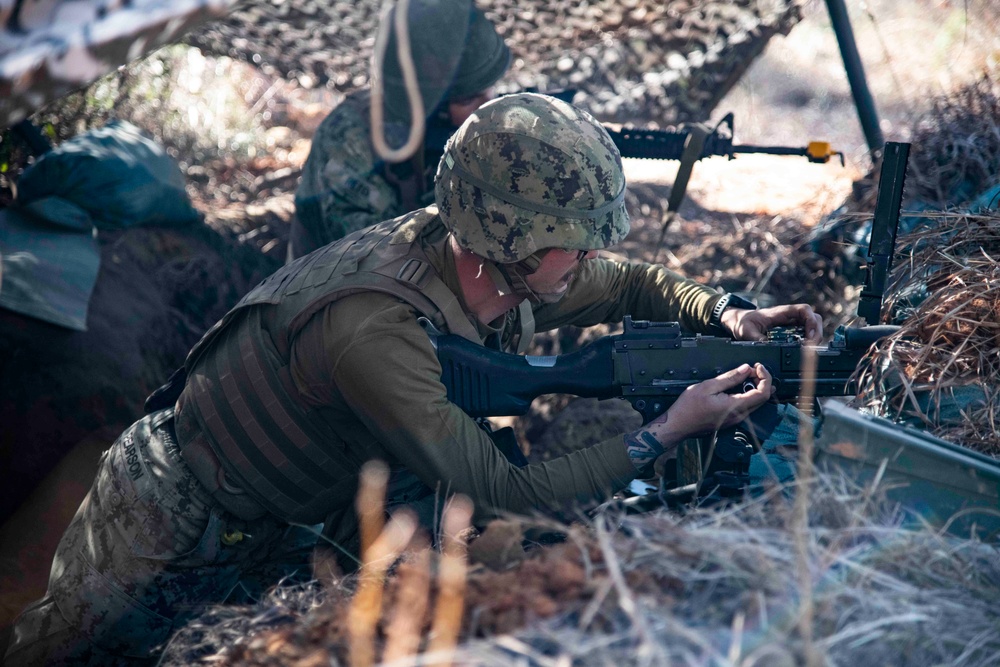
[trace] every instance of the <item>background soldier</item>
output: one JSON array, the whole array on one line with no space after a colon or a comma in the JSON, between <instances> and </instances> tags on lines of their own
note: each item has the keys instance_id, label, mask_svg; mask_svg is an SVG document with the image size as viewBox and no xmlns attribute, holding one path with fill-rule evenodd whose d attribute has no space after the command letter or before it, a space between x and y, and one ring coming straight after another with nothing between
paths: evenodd
<instances>
[{"instance_id":1,"label":"background soldier","mask_svg":"<svg viewBox=\"0 0 1000 667\"><path fill-rule=\"evenodd\" d=\"M272 580L294 568L311 539L288 525L325 523L325 534L342 553L358 553L358 528L353 506L361 465L377 458L389 464L388 507L410 506L427 525L446 495L462 492L474 500L477 524L505 511L522 513L602 500L640 474L650 474L653 462L688 435L736 424L770 397L771 378L762 366L742 366L688 389L667 413L638 429L550 461L517 467L505 458L486 431L447 398L436 353L418 318L426 318L437 328L499 349L524 349L532 330L620 321L627 314L654 320L678 320L689 330L707 332L721 326L741 338L758 338L771 326L801 323L816 342L823 324L807 305L784 306L756 311L717 307L725 298L660 266L598 259L596 251L619 242L629 232L620 155L604 129L587 113L547 96L520 93L487 103L470 117L448 144L436 177L436 205L360 231L297 260L258 285L197 344L186 361L186 379L178 379L148 407L163 406L129 428L105 454L94 485L56 551L47 595L20 616L7 657L9 666L69 661L103 665L147 661L177 628L209 603L222 602L241 581ZM755 386L744 394L725 392L748 381Z\"/></svg>"},{"instance_id":2,"label":"background soldier","mask_svg":"<svg viewBox=\"0 0 1000 667\"><path fill-rule=\"evenodd\" d=\"M349 95L324 120L314 136L295 199L296 215L289 241L289 258L298 258L349 233L433 203L433 177L441 146L421 151L403 163L389 164L377 157L372 147L370 114L371 92L367 87ZM426 138L446 136L459 127L478 106L493 98L492 86L505 74L511 62L511 52L481 10L464 0L448 0L431 12L413 16L421 6L414 1L409 31L412 53L425 109L428 113ZM385 95L387 141L396 146L404 143L409 123L407 96L397 54L397 41L391 29L382 73ZM395 9L383 23L392 25Z\"/></svg>"}]
</instances>

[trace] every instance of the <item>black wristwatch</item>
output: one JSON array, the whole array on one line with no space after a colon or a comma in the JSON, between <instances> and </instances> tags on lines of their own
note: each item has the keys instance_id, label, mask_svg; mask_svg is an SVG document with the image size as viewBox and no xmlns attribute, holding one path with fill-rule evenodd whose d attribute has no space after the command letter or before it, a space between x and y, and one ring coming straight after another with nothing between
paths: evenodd
<instances>
[{"instance_id":1,"label":"black wristwatch","mask_svg":"<svg viewBox=\"0 0 1000 667\"><path fill-rule=\"evenodd\" d=\"M731 333L722 325L721 318L724 311L729 308L734 308L748 310L756 310L757 306L750 301L735 294L727 293L717 302L712 311L709 322L712 327L719 333L726 335Z\"/></svg>"}]
</instances>

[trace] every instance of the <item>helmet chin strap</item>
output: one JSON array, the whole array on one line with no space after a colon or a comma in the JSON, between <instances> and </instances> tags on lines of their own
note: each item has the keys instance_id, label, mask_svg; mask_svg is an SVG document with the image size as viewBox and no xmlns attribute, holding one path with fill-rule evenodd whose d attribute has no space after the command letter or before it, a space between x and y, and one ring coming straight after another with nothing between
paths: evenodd
<instances>
[{"instance_id":1,"label":"helmet chin strap","mask_svg":"<svg viewBox=\"0 0 1000 667\"><path fill-rule=\"evenodd\" d=\"M484 259L482 267L493 281L496 288L501 295L515 295L523 298L518 307L520 315L520 331L517 338L516 354L523 354L527 352L535 330L535 323L531 303L542 303L542 300L525 284L524 277L537 270L540 262L534 255L519 263L510 265L503 265ZM522 269L529 272L521 274Z\"/></svg>"},{"instance_id":2,"label":"helmet chin strap","mask_svg":"<svg viewBox=\"0 0 1000 667\"><path fill-rule=\"evenodd\" d=\"M527 284L525 278L535 272L542 263L536 255L532 255L519 262L511 264L502 264L487 260L483 260L483 268L493 281L499 293L503 295L513 295L525 298L536 304L543 303L538 296Z\"/></svg>"}]
</instances>

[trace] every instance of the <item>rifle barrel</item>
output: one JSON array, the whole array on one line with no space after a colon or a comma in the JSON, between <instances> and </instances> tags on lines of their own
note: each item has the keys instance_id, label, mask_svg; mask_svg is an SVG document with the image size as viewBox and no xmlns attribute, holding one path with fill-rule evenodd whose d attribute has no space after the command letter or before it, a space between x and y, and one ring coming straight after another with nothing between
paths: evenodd
<instances>
[{"instance_id":1,"label":"rifle barrel","mask_svg":"<svg viewBox=\"0 0 1000 667\"><path fill-rule=\"evenodd\" d=\"M681 160L688 134L684 131L654 130L635 128L622 128L620 131L605 127L623 158ZM722 156L732 157L732 139L713 132L706 138L701 157Z\"/></svg>"},{"instance_id":2,"label":"rifle barrel","mask_svg":"<svg viewBox=\"0 0 1000 667\"><path fill-rule=\"evenodd\" d=\"M733 145L731 149L734 154L761 154L780 155L799 156L808 157L807 148L803 147L768 146L746 145Z\"/></svg>"}]
</instances>

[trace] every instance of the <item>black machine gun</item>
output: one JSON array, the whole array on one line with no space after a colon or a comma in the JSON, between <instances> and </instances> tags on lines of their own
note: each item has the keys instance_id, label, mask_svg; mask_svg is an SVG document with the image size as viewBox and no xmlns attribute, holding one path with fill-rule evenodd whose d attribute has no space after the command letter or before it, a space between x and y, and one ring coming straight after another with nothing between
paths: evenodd
<instances>
[{"instance_id":1,"label":"black machine gun","mask_svg":"<svg viewBox=\"0 0 1000 667\"><path fill-rule=\"evenodd\" d=\"M561 393L601 399L616 398L627 399L645 423L664 413L686 388L745 363L762 363L773 376L777 402L792 402L800 396L805 381L804 348L800 332L784 329L772 330L767 341L736 341L727 337L685 334L676 322L635 321L626 316L623 333L602 338L572 353L556 356L521 356L488 349L454 335L432 336L442 368L442 378L449 399L473 417L521 415L527 412L533 399L544 394ZM856 393L852 377L872 344L899 329L893 326L869 326L850 328L841 326L829 344L810 348L817 360L814 379L815 397L846 396ZM773 426L776 410L748 428L758 431L749 438L739 428L712 440L712 457L703 451L701 461L711 460L700 472L705 485L741 491L745 486L754 437ZM872 255L892 254L893 248L883 248L878 240L888 236L894 242L899 216L909 145L888 143L885 148L872 235ZM889 261L871 262L866 290L885 285ZM880 311L882 293L864 301L866 311ZM868 313L870 324L878 321Z\"/></svg>"},{"instance_id":2,"label":"black machine gun","mask_svg":"<svg viewBox=\"0 0 1000 667\"><path fill-rule=\"evenodd\" d=\"M745 363L762 363L773 376L776 402L792 402L798 398L807 379L804 369L803 346L799 332L784 330L772 331L767 341L736 341L726 337L683 334L677 322L634 321L626 315L623 333L604 337L574 352L557 356L522 356L491 350L454 335L432 337L442 366L442 378L450 400L473 417L525 415L535 397L554 392L601 399L616 398L627 400L646 423L664 413L687 388ZM699 486L726 495L741 492L748 482L750 457L779 421L776 403L769 403L755 412L747 423L681 447L674 479L680 487L701 478ZM817 358L814 396L821 397L854 395L856 389L852 380L858 364L873 343L899 329L890 325L839 329L829 345L813 348Z\"/></svg>"},{"instance_id":3,"label":"black machine gun","mask_svg":"<svg viewBox=\"0 0 1000 667\"><path fill-rule=\"evenodd\" d=\"M798 333L785 330L773 331L768 341L737 341L727 337L683 334L677 322L634 321L626 315L623 333L604 337L572 353L555 356L524 356L505 353L479 346L459 336L447 335L433 338L449 399L473 417L525 415L535 397L554 392L601 399L618 398L628 400L646 423L665 412L687 388L743 364L761 363L773 374L777 401L793 401L799 396L804 382L801 338ZM813 348L818 358L814 393L819 397L852 395L854 388L850 381L858 363L873 343L899 328L888 326L841 329L828 346Z\"/></svg>"}]
</instances>

